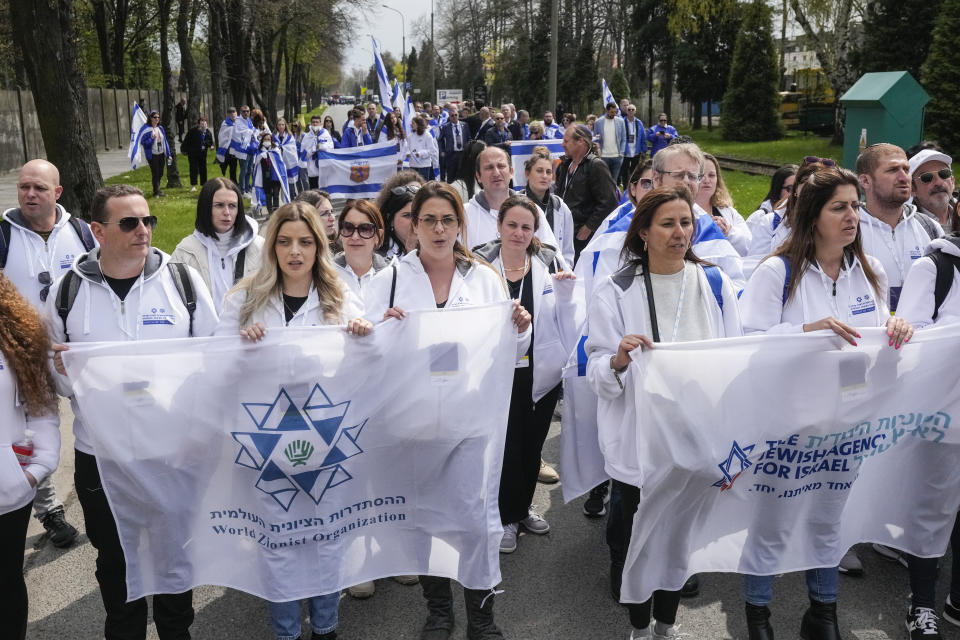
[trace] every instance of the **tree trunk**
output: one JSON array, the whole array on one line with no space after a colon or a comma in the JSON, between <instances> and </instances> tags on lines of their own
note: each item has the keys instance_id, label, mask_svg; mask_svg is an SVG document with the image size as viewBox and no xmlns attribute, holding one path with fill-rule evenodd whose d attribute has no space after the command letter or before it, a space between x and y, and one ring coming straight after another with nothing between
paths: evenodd
<instances>
[{"instance_id":1,"label":"tree trunk","mask_svg":"<svg viewBox=\"0 0 960 640\"><path fill-rule=\"evenodd\" d=\"M97 37L102 71L106 79L108 87L116 87L115 78L111 54L112 52L110 35L107 22L106 9L104 0L92 0L92 4L94 21Z\"/></svg>"},{"instance_id":2,"label":"tree trunk","mask_svg":"<svg viewBox=\"0 0 960 640\"><path fill-rule=\"evenodd\" d=\"M208 0L208 53L210 68L211 96L211 107L212 111L209 115L209 122L214 134L218 138L221 119L226 115L225 95L223 81L224 70L222 42L223 5L221 0Z\"/></svg>"},{"instance_id":3,"label":"tree trunk","mask_svg":"<svg viewBox=\"0 0 960 640\"><path fill-rule=\"evenodd\" d=\"M708 132L713 132L712 112L713 102L710 98L707 101L707 128Z\"/></svg>"},{"instance_id":4,"label":"tree trunk","mask_svg":"<svg viewBox=\"0 0 960 640\"><path fill-rule=\"evenodd\" d=\"M192 6L196 0L180 0L176 31L181 60L181 81L185 80L188 95L187 108L187 126L189 127L196 123L199 116L202 90L199 73L192 51L192 41L190 37L190 22L192 10Z\"/></svg>"},{"instance_id":5,"label":"tree trunk","mask_svg":"<svg viewBox=\"0 0 960 640\"><path fill-rule=\"evenodd\" d=\"M174 107L175 97L169 54L168 36L169 28L170 11L172 6L172 0L158 0L162 90L161 123L166 133L167 140L171 153L171 160L167 168L167 188L181 188L182 184L180 180L177 162L176 140L172 115Z\"/></svg>"},{"instance_id":6,"label":"tree trunk","mask_svg":"<svg viewBox=\"0 0 960 640\"><path fill-rule=\"evenodd\" d=\"M78 58L73 7L71 0L44 1L28 0L9 0L14 46L22 52L25 69L34 99L47 157L59 169L63 193L59 201L68 211L88 219L94 194L103 184L87 113L87 89Z\"/></svg>"},{"instance_id":7,"label":"tree trunk","mask_svg":"<svg viewBox=\"0 0 960 640\"><path fill-rule=\"evenodd\" d=\"M226 64L231 94L237 109L244 103L249 102L249 91L250 77L249 70L250 44L251 40L249 31L245 28L244 17L244 3L240 0L226 0L225 11L224 15L226 52Z\"/></svg>"}]
</instances>

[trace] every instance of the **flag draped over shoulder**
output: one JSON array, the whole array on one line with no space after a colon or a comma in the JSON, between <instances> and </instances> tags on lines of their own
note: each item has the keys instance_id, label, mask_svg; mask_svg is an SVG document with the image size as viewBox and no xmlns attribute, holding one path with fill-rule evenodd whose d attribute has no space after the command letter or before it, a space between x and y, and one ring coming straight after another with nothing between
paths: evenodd
<instances>
[{"instance_id":1,"label":"flag draped over shoulder","mask_svg":"<svg viewBox=\"0 0 960 640\"><path fill-rule=\"evenodd\" d=\"M257 345L238 338L212 338L73 345L65 363L94 445L103 484L116 519L126 561L128 598L155 593L176 593L206 583L239 589L272 601L286 601L335 592L354 584L391 575L424 574L454 578L468 588L487 589L499 583L499 544L502 533L497 498L515 356L515 332L508 303L456 310L409 312L403 321L386 321L363 340L347 335L342 327L276 329Z\"/></svg>"},{"instance_id":2,"label":"flag draped over shoulder","mask_svg":"<svg viewBox=\"0 0 960 640\"><path fill-rule=\"evenodd\" d=\"M540 146L548 147L551 157L555 159L561 157L565 153L562 146L562 140L556 139L554 140L536 140L514 141L511 144L511 156L514 172L514 188L520 190L526 186L525 163L531 156L535 147Z\"/></svg>"},{"instance_id":3,"label":"flag draped over shoulder","mask_svg":"<svg viewBox=\"0 0 960 640\"><path fill-rule=\"evenodd\" d=\"M271 175L269 179L278 182L280 190L279 199L282 204L291 202L288 179L288 171L284 156L283 149L277 148L268 150L263 150L257 156L257 161L254 166L253 186L257 204L264 206L268 205L264 184L264 178L262 168L262 161L266 159L270 160L270 171Z\"/></svg>"},{"instance_id":4,"label":"flag draped over shoulder","mask_svg":"<svg viewBox=\"0 0 960 640\"><path fill-rule=\"evenodd\" d=\"M623 469L632 483L643 487L643 498L635 518L622 587L624 602L643 602L656 589L679 589L689 575L699 572L735 572L765 576L809 568L836 566L847 549L856 542L877 542L923 557L940 557L945 551L960 501L960 430L951 422L960 412L960 387L956 383L955 363L960 359L960 324L919 332L900 350L891 349L884 329L860 329L863 338L855 349L828 332L795 336L760 336L664 345L635 356L626 393L636 409L636 423L626 424L600 419L600 444L609 467Z\"/></svg>"},{"instance_id":5,"label":"flag draped over shoulder","mask_svg":"<svg viewBox=\"0 0 960 640\"><path fill-rule=\"evenodd\" d=\"M378 193L383 181L396 172L397 152L397 144L395 140L352 148L318 151L316 156L319 164L319 188L327 190L331 194L341 194L347 197L362 198L374 198Z\"/></svg>"},{"instance_id":6,"label":"flag draped over shoulder","mask_svg":"<svg viewBox=\"0 0 960 640\"><path fill-rule=\"evenodd\" d=\"M131 137L128 152L128 157L131 163L131 168L134 170L145 163L145 159L143 150L140 144L141 134L144 129L149 127L146 115L138 103L134 102L131 118Z\"/></svg>"},{"instance_id":7,"label":"flag draped over shoulder","mask_svg":"<svg viewBox=\"0 0 960 640\"><path fill-rule=\"evenodd\" d=\"M392 107L393 95L390 88L390 84L386 68L383 62L379 44L377 40L371 36L379 87L380 101L381 108L386 112L392 112Z\"/></svg>"}]
</instances>

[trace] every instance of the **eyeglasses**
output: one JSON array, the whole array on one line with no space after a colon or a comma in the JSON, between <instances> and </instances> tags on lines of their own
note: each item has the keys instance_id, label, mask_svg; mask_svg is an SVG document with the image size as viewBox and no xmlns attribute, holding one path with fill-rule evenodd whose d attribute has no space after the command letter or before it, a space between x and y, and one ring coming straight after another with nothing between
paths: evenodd
<instances>
[{"instance_id":1,"label":"eyeglasses","mask_svg":"<svg viewBox=\"0 0 960 640\"><path fill-rule=\"evenodd\" d=\"M158 223L158 216L151 215L142 217L134 216L124 217L116 222L102 222L99 224L117 224L120 230L127 233L131 232L137 229L141 222L149 230L155 229Z\"/></svg>"},{"instance_id":2,"label":"eyeglasses","mask_svg":"<svg viewBox=\"0 0 960 640\"><path fill-rule=\"evenodd\" d=\"M318 214L322 217L335 217L334 209L330 209L318 210Z\"/></svg>"},{"instance_id":3,"label":"eyeglasses","mask_svg":"<svg viewBox=\"0 0 960 640\"><path fill-rule=\"evenodd\" d=\"M676 179L681 180L687 179L693 182L700 183L705 175L701 174L695 174L691 172L680 170L675 171L662 171L661 174L670 176Z\"/></svg>"},{"instance_id":4,"label":"eyeglasses","mask_svg":"<svg viewBox=\"0 0 960 640\"><path fill-rule=\"evenodd\" d=\"M944 168L934 172L926 172L918 176L920 181L926 184L932 182L935 173L942 180L947 180L954 175L950 168Z\"/></svg>"},{"instance_id":5,"label":"eyeglasses","mask_svg":"<svg viewBox=\"0 0 960 640\"><path fill-rule=\"evenodd\" d=\"M646 189L652 189L653 185L653 180L650 178L641 178L638 182L641 188Z\"/></svg>"},{"instance_id":6,"label":"eyeglasses","mask_svg":"<svg viewBox=\"0 0 960 640\"><path fill-rule=\"evenodd\" d=\"M415 195L420 189L420 185L417 183L411 183L404 185L395 187L391 189L391 194L399 196L406 194Z\"/></svg>"},{"instance_id":7,"label":"eyeglasses","mask_svg":"<svg viewBox=\"0 0 960 640\"><path fill-rule=\"evenodd\" d=\"M45 302L49 294L49 292L52 282L51 274L47 271L43 271L38 274L38 281L43 286L39 294L41 302Z\"/></svg>"},{"instance_id":8,"label":"eyeglasses","mask_svg":"<svg viewBox=\"0 0 960 640\"><path fill-rule=\"evenodd\" d=\"M375 235L376 231L375 225L371 223L362 223L358 225L345 221L339 234L343 237L351 237L356 232L359 234L360 238L369 239Z\"/></svg>"},{"instance_id":9,"label":"eyeglasses","mask_svg":"<svg viewBox=\"0 0 960 640\"><path fill-rule=\"evenodd\" d=\"M806 156L803 161L804 165L819 163L827 167L836 167L836 162L829 158L822 158L815 156Z\"/></svg>"},{"instance_id":10,"label":"eyeglasses","mask_svg":"<svg viewBox=\"0 0 960 640\"><path fill-rule=\"evenodd\" d=\"M449 229L454 228L458 226L458 221L455 216L449 215L439 218L433 215L427 215L418 217L417 221L429 227L435 227L438 222L442 224L444 228Z\"/></svg>"}]
</instances>

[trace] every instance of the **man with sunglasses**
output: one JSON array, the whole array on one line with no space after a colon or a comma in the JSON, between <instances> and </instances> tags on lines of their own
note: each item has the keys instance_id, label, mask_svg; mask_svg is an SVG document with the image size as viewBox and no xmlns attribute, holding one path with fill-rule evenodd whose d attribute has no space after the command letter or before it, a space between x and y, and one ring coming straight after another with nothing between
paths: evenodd
<instances>
[{"instance_id":1,"label":"man with sunglasses","mask_svg":"<svg viewBox=\"0 0 960 640\"><path fill-rule=\"evenodd\" d=\"M953 198L955 180L951 167L953 158L941 152L933 149L923 149L909 160L913 199L919 211L932 217L938 221L946 233L960 233L960 217L957 212L956 202Z\"/></svg>"},{"instance_id":2,"label":"man with sunglasses","mask_svg":"<svg viewBox=\"0 0 960 640\"><path fill-rule=\"evenodd\" d=\"M673 126L668 124L668 117L666 113L661 113L658 117L658 123L650 127L647 134L647 139L650 144L650 152L652 158L661 150L667 147L672 139L678 136L678 132Z\"/></svg>"},{"instance_id":3,"label":"man with sunglasses","mask_svg":"<svg viewBox=\"0 0 960 640\"><path fill-rule=\"evenodd\" d=\"M921 257L930 241L943 236L943 231L938 222L918 212L916 206L907 202L911 197L910 165L905 153L900 147L885 142L868 146L860 153L855 166L866 199L861 206L859 226L865 253L879 259L887 275L889 287L889 305L892 313L896 310L904 279L913 261Z\"/></svg>"},{"instance_id":4,"label":"man with sunglasses","mask_svg":"<svg viewBox=\"0 0 960 640\"><path fill-rule=\"evenodd\" d=\"M100 247L77 258L70 270L51 289L44 310L54 346L58 390L64 396L71 396L70 383L63 367L61 352L67 349L67 343L159 339L212 335L218 320L210 293L197 271L183 265L169 266L170 256L151 246L152 232L157 223L141 190L128 185L113 185L97 191L91 207L91 227ZM74 412L75 482L89 540L98 551L96 576L106 612L105 638L144 637L147 623L147 600L143 598L127 603L125 559L113 513L101 483L93 444L71 397ZM153 595L153 617L161 637L188 638L193 617L192 592ZM114 427L121 431L127 426L119 424ZM72 292L72 301L65 303Z\"/></svg>"},{"instance_id":5,"label":"man with sunglasses","mask_svg":"<svg viewBox=\"0 0 960 640\"><path fill-rule=\"evenodd\" d=\"M71 267L75 259L95 247L96 243L87 223L70 215L57 201L62 193L58 169L46 160L38 159L27 162L18 173L17 187L19 207L6 210L0 223L0 267L22 295L39 311L48 297L52 283ZM33 514L42 522L52 544L61 548L69 547L78 535L77 530L66 521L63 503L57 498L52 473L38 485Z\"/></svg>"},{"instance_id":6,"label":"man with sunglasses","mask_svg":"<svg viewBox=\"0 0 960 640\"><path fill-rule=\"evenodd\" d=\"M626 139L624 147L623 160L618 180L618 184L626 185L636 166L647 152L647 146L646 127L637 115L637 109L635 105L628 103L623 109L624 116L623 118L626 130Z\"/></svg>"}]
</instances>

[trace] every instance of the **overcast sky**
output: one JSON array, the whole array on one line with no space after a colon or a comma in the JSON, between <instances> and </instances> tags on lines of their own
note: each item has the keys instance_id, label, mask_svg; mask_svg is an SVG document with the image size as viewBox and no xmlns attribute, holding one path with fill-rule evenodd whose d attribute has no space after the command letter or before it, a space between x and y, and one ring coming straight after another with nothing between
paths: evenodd
<instances>
[{"instance_id":1,"label":"overcast sky","mask_svg":"<svg viewBox=\"0 0 960 640\"><path fill-rule=\"evenodd\" d=\"M401 59L402 41L401 19L396 12L383 8L384 4L403 12L406 30L406 44L407 52L413 46L419 47L420 38L414 32L414 22L423 17L429 30L430 0L374 0L374 7L367 11L355 13L354 33L352 41L346 52L343 71L347 72L356 67L368 68L373 62L373 57L369 34L377 38L382 51L392 53L397 60Z\"/></svg>"}]
</instances>

